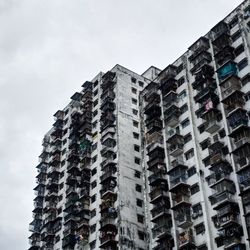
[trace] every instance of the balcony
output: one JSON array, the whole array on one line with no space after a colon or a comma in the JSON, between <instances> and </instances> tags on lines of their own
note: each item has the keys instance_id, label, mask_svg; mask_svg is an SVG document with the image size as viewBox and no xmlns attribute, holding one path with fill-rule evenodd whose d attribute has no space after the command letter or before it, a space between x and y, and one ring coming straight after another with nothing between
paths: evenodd
<instances>
[{"instance_id":1,"label":"balcony","mask_svg":"<svg viewBox=\"0 0 250 250\"><path fill-rule=\"evenodd\" d=\"M216 193L208 198L211 200L212 205L215 204L217 205L212 209L217 210L228 204L232 203L236 203L234 196L231 192L226 190L222 192Z\"/></svg>"},{"instance_id":2,"label":"balcony","mask_svg":"<svg viewBox=\"0 0 250 250\"><path fill-rule=\"evenodd\" d=\"M220 37L221 36L225 34L228 34L229 32L229 28L227 23L223 21L220 21L219 23L214 26L211 30L213 37L213 41L214 41Z\"/></svg>"},{"instance_id":3,"label":"balcony","mask_svg":"<svg viewBox=\"0 0 250 250\"><path fill-rule=\"evenodd\" d=\"M190 61L192 61L201 53L209 49L209 47L210 47L208 38L204 37L200 37L195 43L188 48L189 50L193 52L192 54L189 58Z\"/></svg>"},{"instance_id":4,"label":"balcony","mask_svg":"<svg viewBox=\"0 0 250 250\"><path fill-rule=\"evenodd\" d=\"M100 230L101 231L107 231L105 232L110 231L117 232L117 226L116 219L114 218L107 217L102 219L101 218L100 225L101 223Z\"/></svg>"},{"instance_id":5,"label":"balcony","mask_svg":"<svg viewBox=\"0 0 250 250\"><path fill-rule=\"evenodd\" d=\"M50 162L51 167L52 166L56 166L60 164L61 159L61 155L59 154L55 154L52 158Z\"/></svg>"},{"instance_id":6,"label":"balcony","mask_svg":"<svg viewBox=\"0 0 250 250\"><path fill-rule=\"evenodd\" d=\"M235 57L234 52L234 48L230 46L226 46L225 48L224 46L224 49L219 51L215 53L214 58L215 56L215 60L218 66L222 66L223 65L229 61L234 60Z\"/></svg>"},{"instance_id":7,"label":"balcony","mask_svg":"<svg viewBox=\"0 0 250 250\"><path fill-rule=\"evenodd\" d=\"M161 84L163 85L170 80L175 78L177 74L177 67L172 64L169 65L161 72L160 73L158 76Z\"/></svg>"},{"instance_id":8,"label":"balcony","mask_svg":"<svg viewBox=\"0 0 250 250\"><path fill-rule=\"evenodd\" d=\"M181 172L185 171L183 172L185 172L188 168L187 164L186 166L182 157L178 157L170 163L169 169L170 170L166 173L170 175L175 171L177 171L177 169L180 169Z\"/></svg>"},{"instance_id":9,"label":"balcony","mask_svg":"<svg viewBox=\"0 0 250 250\"><path fill-rule=\"evenodd\" d=\"M170 238L172 238L171 228L166 225L163 225L159 226L154 226L152 229L153 238L157 238L158 237L160 239L165 237Z\"/></svg>"},{"instance_id":10,"label":"balcony","mask_svg":"<svg viewBox=\"0 0 250 250\"><path fill-rule=\"evenodd\" d=\"M186 207L184 208L189 208L191 206L190 197L188 194L183 194L179 193L181 194L175 194L177 195L173 196L173 205L171 209L174 210L179 210L181 208Z\"/></svg>"},{"instance_id":11,"label":"balcony","mask_svg":"<svg viewBox=\"0 0 250 250\"><path fill-rule=\"evenodd\" d=\"M103 112L113 112L115 110L116 106L115 104L112 100L106 99L105 102L103 102L100 108L102 111Z\"/></svg>"},{"instance_id":12,"label":"balcony","mask_svg":"<svg viewBox=\"0 0 250 250\"><path fill-rule=\"evenodd\" d=\"M73 250L76 243L76 238L74 234L71 234L63 238L62 245L64 249L71 249Z\"/></svg>"},{"instance_id":13,"label":"balcony","mask_svg":"<svg viewBox=\"0 0 250 250\"><path fill-rule=\"evenodd\" d=\"M212 58L210 53L206 51L203 51L197 55L192 61L193 66L190 71L191 71L192 74L196 74L196 72L197 72L203 67L211 62Z\"/></svg>"},{"instance_id":14,"label":"balcony","mask_svg":"<svg viewBox=\"0 0 250 250\"><path fill-rule=\"evenodd\" d=\"M154 204L155 203L161 198L165 198L167 199L168 197L167 193L167 189L164 189L164 188L157 186L159 187L156 187L153 189L152 190L149 194L149 195L151 199L150 203Z\"/></svg>"},{"instance_id":15,"label":"balcony","mask_svg":"<svg viewBox=\"0 0 250 250\"><path fill-rule=\"evenodd\" d=\"M172 127L176 126L179 122L180 111L178 107L174 105L172 105L168 110L164 111L164 116L165 126L169 126Z\"/></svg>"},{"instance_id":16,"label":"balcony","mask_svg":"<svg viewBox=\"0 0 250 250\"><path fill-rule=\"evenodd\" d=\"M210 97L214 97L218 98L215 93L214 94L216 88L217 88L216 82L214 81L212 82L211 82L206 86L200 90L198 92L194 97L195 102L202 103L203 103Z\"/></svg>"},{"instance_id":17,"label":"balcony","mask_svg":"<svg viewBox=\"0 0 250 250\"><path fill-rule=\"evenodd\" d=\"M227 164L228 162L225 155L224 155L220 152L216 153L215 153L211 155L210 160L210 164L212 167L216 167L215 166L220 164L223 163Z\"/></svg>"},{"instance_id":18,"label":"balcony","mask_svg":"<svg viewBox=\"0 0 250 250\"><path fill-rule=\"evenodd\" d=\"M238 214L239 212L239 208L237 204L229 204L225 206L219 209L218 208L217 215L219 217L223 217L227 215L234 214Z\"/></svg>"},{"instance_id":19,"label":"balcony","mask_svg":"<svg viewBox=\"0 0 250 250\"><path fill-rule=\"evenodd\" d=\"M183 154L183 150L184 144L180 143L175 143L177 144L172 144L168 147L169 153L170 155L174 157L178 157L179 155Z\"/></svg>"},{"instance_id":20,"label":"balcony","mask_svg":"<svg viewBox=\"0 0 250 250\"><path fill-rule=\"evenodd\" d=\"M42 211L43 207L43 201L41 200L37 201L35 201L34 204L34 210L31 212L35 213L38 213Z\"/></svg>"},{"instance_id":21,"label":"balcony","mask_svg":"<svg viewBox=\"0 0 250 250\"><path fill-rule=\"evenodd\" d=\"M109 195L110 192L112 194L110 195L115 194L115 192L116 182L112 181L114 182L110 184L113 184L111 185L104 186L104 184L101 190L100 191L101 197L103 200L105 196Z\"/></svg>"},{"instance_id":22,"label":"balcony","mask_svg":"<svg viewBox=\"0 0 250 250\"><path fill-rule=\"evenodd\" d=\"M239 98L238 97L238 96L234 94L238 93L242 98L243 93L241 91L241 85L240 81L238 77L233 75L224 81L223 81L220 83L222 92L222 102L226 104L229 101L234 99L231 98L235 97Z\"/></svg>"},{"instance_id":23,"label":"balcony","mask_svg":"<svg viewBox=\"0 0 250 250\"><path fill-rule=\"evenodd\" d=\"M224 180L230 180L230 173L226 172L216 172L218 173L214 173L210 175L207 177L206 178L207 181L209 186L211 187L209 188L211 188L215 187L218 182Z\"/></svg>"},{"instance_id":24,"label":"balcony","mask_svg":"<svg viewBox=\"0 0 250 250\"><path fill-rule=\"evenodd\" d=\"M106 232L104 235L104 232L100 238L100 244L101 242L100 248L116 250L117 248L118 250L117 245L118 241L116 239L116 233L114 232Z\"/></svg>"},{"instance_id":25,"label":"balcony","mask_svg":"<svg viewBox=\"0 0 250 250\"><path fill-rule=\"evenodd\" d=\"M171 106L171 104L176 102L177 104L178 100L178 96L176 92L174 91L170 91L170 92L166 94L163 98L163 106L167 109L170 104Z\"/></svg>"},{"instance_id":26,"label":"balcony","mask_svg":"<svg viewBox=\"0 0 250 250\"><path fill-rule=\"evenodd\" d=\"M148 179L149 183L149 185L154 186L156 186L160 184L165 185L167 185L167 180L165 175L165 171L161 169L159 169L159 170L151 174Z\"/></svg>"},{"instance_id":27,"label":"balcony","mask_svg":"<svg viewBox=\"0 0 250 250\"><path fill-rule=\"evenodd\" d=\"M189 188L189 186L186 181L187 181L187 176L185 172L181 169L177 169L175 172L171 173L170 178L170 187L169 191L174 193L179 191L179 190L183 188L185 189ZM177 174L178 173L180 174Z\"/></svg>"},{"instance_id":28,"label":"balcony","mask_svg":"<svg viewBox=\"0 0 250 250\"><path fill-rule=\"evenodd\" d=\"M151 115L150 114L155 112L156 113L160 114L161 113L161 109L159 105L160 101L160 96L157 96L156 98L149 103L148 103L144 109L145 111L143 112L147 115Z\"/></svg>"},{"instance_id":29,"label":"balcony","mask_svg":"<svg viewBox=\"0 0 250 250\"><path fill-rule=\"evenodd\" d=\"M113 90L107 89L107 90L102 92L101 97L101 98L103 101L104 102L107 100L105 99L114 100L115 98L115 94Z\"/></svg>"},{"instance_id":30,"label":"balcony","mask_svg":"<svg viewBox=\"0 0 250 250\"><path fill-rule=\"evenodd\" d=\"M231 61L229 61L218 69L217 70L218 77L220 81L223 81L228 78L232 76L237 76L237 67L235 62Z\"/></svg>"},{"instance_id":31,"label":"balcony","mask_svg":"<svg viewBox=\"0 0 250 250\"><path fill-rule=\"evenodd\" d=\"M232 41L229 34L228 33L228 32L224 33L223 33L212 42L215 52L216 53L222 50L226 47L231 46L232 42Z\"/></svg>"},{"instance_id":32,"label":"balcony","mask_svg":"<svg viewBox=\"0 0 250 250\"><path fill-rule=\"evenodd\" d=\"M185 229L189 228L192 224L191 214L189 210L185 209L184 211L180 210L183 212L178 211L177 214L178 214L175 219L176 221L176 225L181 228L184 229Z\"/></svg>"},{"instance_id":33,"label":"balcony","mask_svg":"<svg viewBox=\"0 0 250 250\"><path fill-rule=\"evenodd\" d=\"M100 180L101 178L101 182L99 183L103 184L103 183L111 180L111 179L115 180L116 178L116 167L110 166L107 168L105 168L105 172L102 174Z\"/></svg>"},{"instance_id":34,"label":"balcony","mask_svg":"<svg viewBox=\"0 0 250 250\"><path fill-rule=\"evenodd\" d=\"M247 135L234 142L234 150L231 152L235 155L243 156L247 157L249 155L250 149L250 135Z\"/></svg>"},{"instance_id":35,"label":"balcony","mask_svg":"<svg viewBox=\"0 0 250 250\"><path fill-rule=\"evenodd\" d=\"M228 119L229 126L231 127L231 131L230 132L232 133L241 126L248 126L248 118L246 114L246 110L241 108L236 108L238 109L234 109L234 112L232 112L228 115L227 119Z\"/></svg>"},{"instance_id":36,"label":"balcony","mask_svg":"<svg viewBox=\"0 0 250 250\"><path fill-rule=\"evenodd\" d=\"M155 133L153 132L158 132L162 130L162 122L161 120L157 118L158 119L154 119L150 120L150 121L147 125L147 133L150 134Z\"/></svg>"},{"instance_id":37,"label":"balcony","mask_svg":"<svg viewBox=\"0 0 250 250\"><path fill-rule=\"evenodd\" d=\"M66 184L71 186L75 186L80 183L81 179L81 177L76 175L75 173L71 173L73 174L68 174L66 181Z\"/></svg>"},{"instance_id":38,"label":"balcony","mask_svg":"<svg viewBox=\"0 0 250 250\"><path fill-rule=\"evenodd\" d=\"M236 160L236 164L237 172L238 174L244 170L249 168L250 166L250 157L241 157Z\"/></svg>"},{"instance_id":39,"label":"balcony","mask_svg":"<svg viewBox=\"0 0 250 250\"><path fill-rule=\"evenodd\" d=\"M101 153L100 151L102 157L105 158L115 158L116 153L114 152L116 151L114 147L110 146L104 146L101 151Z\"/></svg>"},{"instance_id":40,"label":"balcony","mask_svg":"<svg viewBox=\"0 0 250 250\"><path fill-rule=\"evenodd\" d=\"M57 190L58 188L59 182L59 178L52 178L54 179L50 178L48 181L47 185L47 189L50 190Z\"/></svg>"},{"instance_id":41,"label":"balcony","mask_svg":"<svg viewBox=\"0 0 250 250\"><path fill-rule=\"evenodd\" d=\"M152 220L150 221L154 222L160 218L165 219L163 218L170 217L171 219L171 213L167 206L165 205L171 205L169 204L159 204L161 205L156 205L151 211L152 216Z\"/></svg>"},{"instance_id":42,"label":"balcony","mask_svg":"<svg viewBox=\"0 0 250 250\"><path fill-rule=\"evenodd\" d=\"M204 66L200 68L200 69L195 75L195 81L196 82L192 83L193 88L196 89L201 88L205 83L207 84L214 81L213 77L214 73L214 70L212 66L205 64Z\"/></svg>"},{"instance_id":43,"label":"balcony","mask_svg":"<svg viewBox=\"0 0 250 250\"><path fill-rule=\"evenodd\" d=\"M178 250L195 250L196 248L194 241L194 239L192 235L192 232L190 231L185 231L181 233L180 233L178 237Z\"/></svg>"}]
</instances>

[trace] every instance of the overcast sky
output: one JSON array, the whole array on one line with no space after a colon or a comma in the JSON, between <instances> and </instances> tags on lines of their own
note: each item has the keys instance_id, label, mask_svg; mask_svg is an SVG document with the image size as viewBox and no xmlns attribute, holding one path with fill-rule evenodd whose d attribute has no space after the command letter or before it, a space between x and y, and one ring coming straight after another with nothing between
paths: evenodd
<instances>
[{"instance_id":1,"label":"overcast sky","mask_svg":"<svg viewBox=\"0 0 250 250\"><path fill-rule=\"evenodd\" d=\"M42 150L41 143L43 135L49 130L53 122L53 114L67 104L71 95L76 91L80 90L83 82L91 79L100 71L107 71L118 63L140 74L144 72L149 66L153 65L162 69L179 57L195 40L206 33L219 21L239 4L242 0L89 0L0 0L0 175L0 250L20 250L28 248L28 225L32 219L32 214L36 171L35 167L38 162L38 156Z\"/></svg>"}]
</instances>

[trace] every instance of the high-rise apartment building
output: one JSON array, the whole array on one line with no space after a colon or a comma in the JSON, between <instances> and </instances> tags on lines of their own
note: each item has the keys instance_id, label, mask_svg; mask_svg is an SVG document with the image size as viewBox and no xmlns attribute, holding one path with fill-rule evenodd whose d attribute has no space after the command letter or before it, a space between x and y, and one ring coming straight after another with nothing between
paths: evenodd
<instances>
[{"instance_id":1,"label":"high-rise apartment building","mask_svg":"<svg viewBox=\"0 0 250 250\"><path fill-rule=\"evenodd\" d=\"M65 109L56 112L53 127L44 137L37 178L36 194L33 213L34 219L30 225L31 233L29 250L45 249L50 250L103 249L164 250L216 249L237 250L250 249L250 64L250 1L247 0L188 48L187 52L163 70L152 67L141 75L135 73L119 65L104 74L100 73L90 82L84 82L82 91L73 95L69 104Z\"/></svg>"}]
</instances>

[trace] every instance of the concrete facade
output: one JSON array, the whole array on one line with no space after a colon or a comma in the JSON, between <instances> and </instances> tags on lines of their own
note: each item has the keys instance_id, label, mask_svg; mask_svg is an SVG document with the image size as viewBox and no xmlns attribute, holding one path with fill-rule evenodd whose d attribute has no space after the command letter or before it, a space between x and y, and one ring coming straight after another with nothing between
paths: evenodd
<instances>
[{"instance_id":1,"label":"concrete facade","mask_svg":"<svg viewBox=\"0 0 250 250\"><path fill-rule=\"evenodd\" d=\"M57 250L66 249L146 249L181 249L186 250L193 249L208 250L219 249L236 250L249 249L250 225L250 157L250 130L249 126L250 106L250 1L245 1L189 48L187 52L162 71L152 66L141 75L135 73L121 66L117 65L106 73L99 73L93 80L82 85L83 89L72 96L69 105L56 113L54 126L44 137L37 178L36 195L34 202L34 219L30 225L30 250L41 249Z\"/></svg>"}]
</instances>

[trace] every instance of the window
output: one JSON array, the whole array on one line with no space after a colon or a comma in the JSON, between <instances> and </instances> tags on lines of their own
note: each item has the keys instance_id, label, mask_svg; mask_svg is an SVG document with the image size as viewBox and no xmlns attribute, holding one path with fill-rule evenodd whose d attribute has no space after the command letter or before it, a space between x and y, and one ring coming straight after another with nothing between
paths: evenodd
<instances>
[{"instance_id":1,"label":"window","mask_svg":"<svg viewBox=\"0 0 250 250\"><path fill-rule=\"evenodd\" d=\"M132 109L132 111L134 115L138 115L138 110L134 109Z\"/></svg>"},{"instance_id":2,"label":"window","mask_svg":"<svg viewBox=\"0 0 250 250\"><path fill-rule=\"evenodd\" d=\"M93 107L97 106L98 102L98 99L93 102Z\"/></svg>"},{"instance_id":3,"label":"window","mask_svg":"<svg viewBox=\"0 0 250 250\"><path fill-rule=\"evenodd\" d=\"M191 159L194 155L194 151L195 150L191 149L189 151L185 153L185 157L187 161L188 160Z\"/></svg>"},{"instance_id":4,"label":"window","mask_svg":"<svg viewBox=\"0 0 250 250\"><path fill-rule=\"evenodd\" d=\"M92 164L97 161L97 155L95 155L92 159Z\"/></svg>"},{"instance_id":5,"label":"window","mask_svg":"<svg viewBox=\"0 0 250 250\"><path fill-rule=\"evenodd\" d=\"M241 33L241 31L240 30L236 31L234 34L233 33L231 37L233 42L237 40L239 37L240 39Z\"/></svg>"},{"instance_id":6,"label":"window","mask_svg":"<svg viewBox=\"0 0 250 250\"><path fill-rule=\"evenodd\" d=\"M92 218L96 216L96 209L94 209L90 211L90 217Z\"/></svg>"},{"instance_id":7,"label":"window","mask_svg":"<svg viewBox=\"0 0 250 250\"><path fill-rule=\"evenodd\" d=\"M250 83L250 74L245 75L241 80L242 84L242 86L243 86L247 84L249 81Z\"/></svg>"},{"instance_id":8,"label":"window","mask_svg":"<svg viewBox=\"0 0 250 250\"><path fill-rule=\"evenodd\" d=\"M186 95L186 90L183 90L178 96L179 99L183 100L186 96L187 94Z\"/></svg>"},{"instance_id":9,"label":"window","mask_svg":"<svg viewBox=\"0 0 250 250\"><path fill-rule=\"evenodd\" d=\"M136 157L134 159L134 163L140 165L140 160L141 162L140 158Z\"/></svg>"},{"instance_id":10,"label":"window","mask_svg":"<svg viewBox=\"0 0 250 250\"><path fill-rule=\"evenodd\" d=\"M136 204L138 207L142 207L143 205L143 201L140 199L136 199Z\"/></svg>"},{"instance_id":11,"label":"window","mask_svg":"<svg viewBox=\"0 0 250 250\"><path fill-rule=\"evenodd\" d=\"M96 200L96 194L92 196L91 199L91 203L94 203Z\"/></svg>"},{"instance_id":12,"label":"window","mask_svg":"<svg viewBox=\"0 0 250 250\"><path fill-rule=\"evenodd\" d=\"M181 78L177 80L177 84L179 88L183 83L184 85L185 80L184 76L183 78L182 76Z\"/></svg>"},{"instance_id":13,"label":"window","mask_svg":"<svg viewBox=\"0 0 250 250\"><path fill-rule=\"evenodd\" d=\"M92 145L92 150L93 152L96 148L97 150L97 141L96 143Z\"/></svg>"},{"instance_id":14,"label":"window","mask_svg":"<svg viewBox=\"0 0 250 250\"><path fill-rule=\"evenodd\" d=\"M93 133L92 136L93 139L96 139L98 132L97 131Z\"/></svg>"},{"instance_id":15,"label":"window","mask_svg":"<svg viewBox=\"0 0 250 250\"><path fill-rule=\"evenodd\" d=\"M93 113L93 117L94 117L98 114L98 110L95 110Z\"/></svg>"},{"instance_id":16,"label":"window","mask_svg":"<svg viewBox=\"0 0 250 250\"><path fill-rule=\"evenodd\" d=\"M67 139L64 139L63 141L63 145L65 145L67 143Z\"/></svg>"},{"instance_id":17,"label":"window","mask_svg":"<svg viewBox=\"0 0 250 250\"><path fill-rule=\"evenodd\" d=\"M93 94L95 97L98 93L98 89L96 89L93 93Z\"/></svg>"},{"instance_id":18,"label":"window","mask_svg":"<svg viewBox=\"0 0 250 250\"><path fill-rule=\"evenodd\" d=\"M188 111L188 106L189 105L185 104L184 105L180 107L180 113L183 114L187 111Z\"/></svg>"},{"instance_id":19,"label":"window","mask_svg":"<svg viewBox=\"0 0 250 250\"><path fill-rule=\"evenodd\" d=\"M205 167L209 166L210 164L210 159L211 158L207 157L202 160Z\"/></svg>"},{"instance_id":20,"label":"window","mask_svg":"<svg viewBox=\"0 0 250 250\"><path fill-rule=\"evenodd\" d=\"M192 140L192 136L191 133L188 133L188 134L184 136L184 142L185 144Z\"/></svg>"},{"instance_id":21,"label":"window","mask_svg":"<svg viewBox=\"0 0 250 250\"><path fill-rule=\"evenodd\" d=\"M93 122L92 125L93 129L96 129L97 127L97 120Z\"/></svg>"},{"instance_id":22,"label":"window","mask_svg":"<svg viewBox=\"0 0 250 250\"><path fill-rule=\"evenodd\" d=\"M245 98L244 96L246 102L250 100L250 91L249 91L245 94Z\"/></svg>"},{"instance_id":23,"label":"window","mask_svg":"<svg viewBox=\"0 0 250 250\"><path fill-rule=\"evenodd\" d=\"M133 94L136 94L137 93L137 89L132 87L131 89Z\"/></svg>"},{"instance_id":24,"label":"window","mask_svg":"<svg viewBox=\"0 0 250 250\"><path fill-rule=\"evenodd\" d=\"M96 240L94 240L88 244L90 244L90 250L94 250L96 246Z\"/></svg>"},{"instance_id":25,"label":"window","mask_svg":"<svg viewBox=\"0 0 250 250\"><path fill-rule=\"evenodd\" d=\"M226 135L226 133L224 129L221 129L218 134L219 134L219 135L221 139L225 137Z\"/></svg>"},{"instance_id":26,"label":"window","mask_svg":"<svg viewBox=\"0 0 250 250\"><path fill-rule=\"evenodd\" d=\"M138 229L138 237L140 240L144 240L144 232L143 231L139 231Z\"/></svg>"},{"instance_id":27,"label":"window","mask_svg":"<svg viewBox=\"0 0 250 250\"><path fill-rule=\"evenodd\" d=\"M199 223L201 224L195 226L196 235L201 234L203 234L205 231L205 227L203 223Z\"/></svg>"},{"instance_id":28,"label":"window","mask_svg":"<svg viewBox=\"0 0 250 250\"><path fill-rule=\"evenodd\" d=\"M205 130L205 125L200 125L198 128L200 134L202 134Z\"/></svg>"},{"instance_id":29,"label":"window","mask_svg":"<svg viewBox=\"0 0 250 250\"><path fill-rule=\"evenodd\" d=\"M60 240L60 235L57 235L55 238L55 243L59 242Z\"/></svg>"},{"instance_id":30,"label":"window","mask_svg":"<svg viewBox=\"0 0 250 250\"><path fill-rule=\"evenodd\" d=\"M144 86L144 83L141 81L139 81L139 86L142 87Z\"/></svg>"},{"instance_id":31,"label":"window","mask_svg":"<svg viewBox=\"0 0 250 250\"><path fill-rule=\"evenodd\" d=\"M184 67L183 68L183 64L181 64L177 67L176 71L178 75L181 71L182 71Z\"/></svg>"},{"instance_id":32,"label":"window","mask_svg":"<svg viewBox=\"0 0 250 250\"><path fill-rule=\"evenodd\" d=\"M210 144L210 139L208 138L206 139L200 143L201 149L204 150L207 148L208 148L208 147Z\"/></svg>"},{"instance_id":33,"label":"window","mask_svg":"<svg viewBox=\"0 0 250 250\"><path fill-rule=\"evenodd\" d=\"M132 77L131 77L131 81L132 83L136 83L136 78Z\"/></svg>"},{"instance_id":34,"label":"window","mask_svg":"<svg viewBox=\"0 0 250 250\"><path fill-rule=\"evenodd\" d=\"M133 138L138 139L139 139L139 134L135 132L133 132Z\"/></svg>"},{"instance_id":35,"label":"window","mask_svg":"<svg viewBox=\"0 0 250 250\"><path fill-rule=\"evenodd\" d=\"M64 183L60 183L59 188L60 190L63 189L64 185Z\"/></svg>"},{"instance_id":36,"label":"window","mask_svg":"<svg viewBox=\"0 0 250 250\"><path fill-rule=\"evenodd\" d=\"M94 89L97 85L98 87L98 81L97 79L94 83Z\"/></svg>"},{"instance_id":37,"label":"window","mask_svg":"<svg viewBox=\"0 0 250 250\"><path fill-rule=\"evenodd\" d=\"M133 98L132 99L132 104L136 104L135 105L137 104L137 99Z\"/></svg>"},{"instance_id":38,"label":"window","mask_svg":"<svg viewBox=\"0 0 250 250\"><path fill-rule=\"evenodd\" d=\"M96 224L92 225L90 227L90 233L94 233L96 230Z\"/></svg>"},{"instance_id":39,"label":"window","mask_svg":"<svg viewBox=\"0 0 250 250\"><path fill-rule=\"evenodd\" d=\"M188 118L186 119L182 122L181 123L182 128L184 128L188 126L189 126L190 122Z\"/></svg>"},{"instance_id":40,"label":"window","mask_svg":"<svg viewBox=\"0 0 250 250\"><path fill-rule=\"evenodd\" d=\"M63 195L60 195L59 197L59 201L61 201L63 199Z\"/></svg>"},{"instance_id":41,"label":"window","mask_svg":"<svg viewBox=\"0 0 250 250\"><path fill-rule=\"evenodd\" d=\"M240 71L245 68L248 64L248 62L247 58L245 58L239 62L238 65L238 70Z\"/></svg>"},{"instance_id":42,"label":"window","mask_svg":"<svg viewBox=\"0 0 250 250\"><path fill-rule=\"evenodd\" d=\"M192 195L200 191L198 183L195 184L190 187L190 191L191 195Z\"/></svg>"},{"instance_id":43,"label":"window","mask_svg":"<svg viewBox=\"0 0 250 250\"><path fill-rule=\"evenodd\" d=\"M234 51L235 57L239 56L240 54L244 52L244 48L243 44L239 45Z\"/></svg>"},{"instance_id":44,"label":"window","mask_svg":"<svg viewBox=\"0 0 250 250\"><path fill-rule=\"evenodd\" d=\"M195 204L192 208L193 213L194 217L198 218L196 217L201 216L203 215L202 208L201 204L199 203L197 204Z\"/></svg>"},{"instance_id":45,"label":"window","mask_svg":"<svg viewBox=\"0 0 250 250\"><path fill-rule=\"evenodd\" d=\"M66 148L62 151L62 155L64 155L66 152Z\"/></svg>"},{"instance_id":46,"label":"window","mask_svg":"<svg viewBox=\"0 0 250 250\"><path fill-rule=\"evenodd\" d=\"M91 188L94 189L97 185L97 181L96 180L91 183Z\"/></svg>"},{"instance_id":47,"label":"window","mask_svg":"<svg viewBox=\"0 0 250 250\"><path fill-rule=\"evenodd\" d=\"M137 121L133 121L133 126L138 128L139 124Z\"/></svg>"},{"instance_id":48,"label":"window","mask_svg":"<svg viewBox=\"0 0 250 250\"><path fill-rule=\"evenodd\" d=\"M137 221L140 223L144 223L144 216L139 214L137 214Z\"/></svg>"},{"instance_id":49,"label":"window","mask_svg":"<svg viewBox=\"0 0 250 250\"><path fill-rule=\"evenodd\" d=\"M141 172L136 170L135 171L134 175L136 178L140 178L141 176Z\"/></svg>"},{"instance_id":50,"label":"window","mask_svg":"<svg viewBox=\"0 0 250 250\"><path fill-rule=\"evenodd\" d=\"M229 26L231 29L235 26L237 25L238 21L238 17L236 16L230 21Z\"/></svg>"},{"instance_id":51,"label":"window","mask_svg":"<svg viewBox=\"0 0 250 250\"><path fill-rule=\"evenodd\" d=\"M95 168L91 170L91 175L94 176L97 172L97 168Z\"/></svg>"},{"instance_id":52,"label":"window","mask_svg":"<svg viewBox=\"0 0 250 250\"><path fill-rule=\"evenodd\" d=\"M142 192L142 186L138 184L136 184L136 188L135 188L137 192Z\"/></svg>"},{"instance_id":53,"label":"window","mask_svg":"<svg viewBox=\"0 0 250 250\"><path fill-rule=\"evenodd\" d=\"M187 170L188 176L189 177L194 176L192 175L196 174L196 170L195 166L193 166Z\"/></svg>"},{"instance_id":54,"label":"window","mask_svg":"<svg viewBox=\"0 0 250 250\"><path fill-rule=\"evenodd\" d=\"M134 146L134 151L139 152L140 150L140 146L136 145L135 143Z\"/></svg>"}]
</instances>

